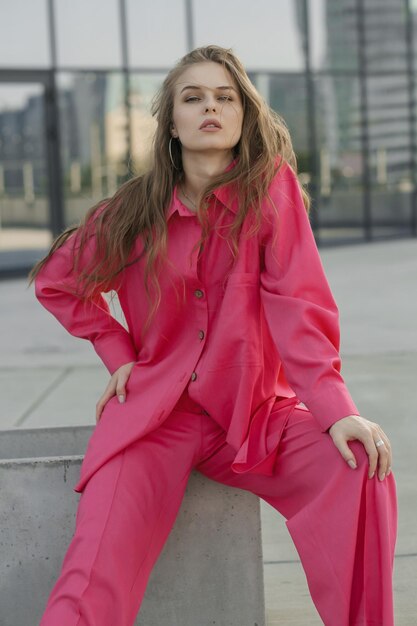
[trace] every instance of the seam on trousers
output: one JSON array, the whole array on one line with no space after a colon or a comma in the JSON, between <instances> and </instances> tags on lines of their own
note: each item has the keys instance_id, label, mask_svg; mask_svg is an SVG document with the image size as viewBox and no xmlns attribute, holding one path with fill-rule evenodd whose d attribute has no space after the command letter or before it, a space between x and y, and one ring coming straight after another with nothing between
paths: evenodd
<instances>
[{"instance_id":1,"label":"seam on trousers","mask_svg":"<svg viewBox=\"0 0 417 626\"><path fill-rule=\"evenodd\" d=\"M131 594L134 587L137 581L139 575L148 556L154 541L155 535L159 520L162 514L166 509L166 504L176 495L176 491L168 500L161 498L162 502L162 505L155 521L153 524L153 530L150 537L148 544L148 549L144 555L142 560L134 577L134 579L130 589L129 594ZM179 482L181 486L183 482L188 480L190 472L187 473L183 477ZM169 533L167 537L168 540Z\"/></svg>"},{"instance_id":2,"label":"seam on trousers","mask_svg":"<svg viewBox=\"0 0 417 626\"><path fill-rule=\"evenodd\" d=\"M117 487L124 462L125 456L125 448L123 451L123 456L121 460L119 469L117 477L115 480L112 497L109 507L105 523L99 540L97 546L97 550L90 569L90 572L86 586L81 595L78 601L78 605L79 617L75 625L78 626L81 618L82 617L80 612L79 607L84 596L86 592L89 587L92 575L93 570L97 559L104 534L107 527L115 496Z\"/></svg>"}]
</instances>

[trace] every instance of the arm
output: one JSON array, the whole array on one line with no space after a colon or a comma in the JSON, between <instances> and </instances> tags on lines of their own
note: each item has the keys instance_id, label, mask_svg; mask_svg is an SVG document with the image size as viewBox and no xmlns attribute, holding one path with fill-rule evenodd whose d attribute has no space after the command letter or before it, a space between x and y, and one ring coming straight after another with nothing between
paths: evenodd
<instances>
[{"instance_id":1,"label":"arm","mask_svg":"<svg viewBox=\"0 0 417 626\"><path fill-rule=\"evenodd\" d=\"M35 295L40 302L67 330L71 335L91 341L97 353L111 375L123 364L137 360L137 354L130 334L111 314L108 304L102 294L97 294L92 300L84 301L71 293L71 289L75 289L76 277L71 270L72 264L72 256L71 252L74 245L75 238L72 234L60 248L56 250L35 278ZM91 257L94 250L94 237L90 237L82 258L83 266Z\"/></svg>"},{"instance_id":2,"label":"arm","mask_svg":"<svg viewBox=\"0 0 417 626\"><path fill-rule=\"evenodd\" d=\"M268 207L268 218L263 224L264 265L261 275L261 298L272 337L282 360L285 377L298 397L308 408L318 423L322 432L327 431L333 423L347 416L360 414L352 399L341 375L339 312L327 280L304 204L296 175L288 164L284 163L270 186L270 195L277 208L278 218L272 207Z\"/></svg>"}]
</instances>

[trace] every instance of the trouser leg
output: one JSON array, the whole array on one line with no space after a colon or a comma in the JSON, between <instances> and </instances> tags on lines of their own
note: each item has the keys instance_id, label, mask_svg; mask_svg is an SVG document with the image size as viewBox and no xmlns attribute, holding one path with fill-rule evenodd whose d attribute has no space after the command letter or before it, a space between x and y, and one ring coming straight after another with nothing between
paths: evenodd
<instances>
[{"instance_id":1,"label":"trouser leg","mask_svg":"<svg viewBox=\"0 0 417 626\"><path fill-rule=\"evenodd\" d=\"M358 441L348 442L359 463L355 471L346 464L329 435L320 431L310 412L298 406L292 413L281 438L273 475L237 474L230 470L230 465L236 453L224 440L221 432L211 432L205 440L206 456L195 468L211 479L235 487L251 491L261 497L286 518L286 524L300 557L313 602L326 626L394 626L392 578L397 527L397 508L396 485L393 472L381 483L378 478L368 479L368 457L362 444Z\"/></svg>"},{"instance_id":2,"label":"trouser leg","mask_svg":"<svg viewBox=\"0 0 417 626\"><path fill-rule=\"evenodd\" d=\"M78 505L74 535L63 560L60 574L50 595L39 626L131 626L134 622L144 594L149 576L173 525L182 501L189 475L198 455L201 444L201 422L195 415L173 411L160 427L114 456L91 477L80 497Z\"/></svg>"}]
</instances>

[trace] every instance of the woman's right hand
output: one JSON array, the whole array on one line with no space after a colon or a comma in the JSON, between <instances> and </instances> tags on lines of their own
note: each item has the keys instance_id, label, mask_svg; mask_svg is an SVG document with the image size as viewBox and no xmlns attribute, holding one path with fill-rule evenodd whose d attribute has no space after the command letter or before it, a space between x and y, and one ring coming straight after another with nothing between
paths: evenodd
<instances>
[{"instance_id":1,"label":"woman's right hand","mask_svg":"<svg viewBox=\"0 0 417 626\"><path fill-rule=\"evenodd\" d=\"M107 386L103 394L100 398L96 405L96 424L100 419L103 408L110 398L117 394L120 403L125 402L126 394L125 386L130 376L131 371L136 361L124 364L113 373Z\"/></svg>"}]
</instances>

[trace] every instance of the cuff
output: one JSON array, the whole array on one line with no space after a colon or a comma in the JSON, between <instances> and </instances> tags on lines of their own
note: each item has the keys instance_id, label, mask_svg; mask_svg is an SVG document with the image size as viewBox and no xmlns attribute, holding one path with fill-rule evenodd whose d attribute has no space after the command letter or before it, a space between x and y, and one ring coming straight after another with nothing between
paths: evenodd
<instances>
[{"instance_id":1,"label":"cuff","mask_svg":"<svg viewBox=\"0 0 417 626\"><path fill-rule=\"evenodd\" d=\"M135 362L137 359L137 353L133 345L131 335L124 329L115 333L107 334L94 342L94 348L111 375L121 366L129 362Z\"/></svg>"},{"instance_id":2,"label":"cuff","mask_svg":"<svg viewBox=\"0 0 417 626\"><path fill-rule=\"evenodd\" d=\"M326 432L335 422L349 415L360 415L360 412L354 402L347 388L344 384L336 385L331 385L321 386L320 393L311 398L302 400L318 423L322 432Z\"/></svg>"}]
</instances>

